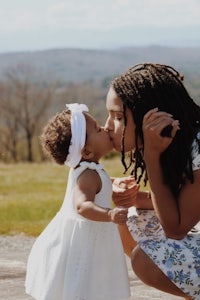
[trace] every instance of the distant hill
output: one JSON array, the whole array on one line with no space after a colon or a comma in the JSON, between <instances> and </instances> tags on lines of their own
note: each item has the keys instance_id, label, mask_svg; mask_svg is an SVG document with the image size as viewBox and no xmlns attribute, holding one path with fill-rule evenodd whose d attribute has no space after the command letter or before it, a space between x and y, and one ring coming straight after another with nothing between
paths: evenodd
<instances>
[{"instance_id":1,"label":"distant hill","mask_svg":"<svg viewBox=\"0 0 200 300\"><path fill-rule=\"evenodd\" d=\"M111 77L124 71L129 67L135 64L143 62L157 62L172 65L187 76L192 77L200 76L200 48L176 48L170 47L150 46L148 47L141 47L121 48L113 50L101 50L65 49L53 49L41 51L4 53L0 54L0 78L2 77L5 70L9 67L14 67L19 64L24 64L33 65L38 72L44 75L49 79L60 79L69 82L76 81L78 82L88 80L100 80L107 77Z\"/></svg>"}]
</instances>

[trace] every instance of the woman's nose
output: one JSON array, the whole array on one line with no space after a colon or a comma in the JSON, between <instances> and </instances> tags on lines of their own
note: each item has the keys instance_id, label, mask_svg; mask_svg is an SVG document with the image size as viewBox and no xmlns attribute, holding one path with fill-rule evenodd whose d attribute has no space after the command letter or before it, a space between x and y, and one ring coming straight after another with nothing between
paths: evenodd
<instances>
[{"instance_id":1,"label":"woman's nose","mask_svg":"<svg viewBox=\"0 0 200 300\"><path fill-rule=\"evenodd\" d=\"M108 117L105 124L104 129L105 131L109 131L113 130L113 126L111 121L109 117Z\"/></svg>"}]
</instances>

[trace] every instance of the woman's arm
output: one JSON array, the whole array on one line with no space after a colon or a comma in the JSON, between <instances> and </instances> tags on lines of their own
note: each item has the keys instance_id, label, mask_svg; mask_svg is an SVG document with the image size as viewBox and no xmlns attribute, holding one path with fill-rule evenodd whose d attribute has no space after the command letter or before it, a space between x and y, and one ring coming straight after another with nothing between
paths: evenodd
<instances>
[{"instance_id":1,"label":"woman's arm","mask_svg":"<svg viewBox=\"0 0 200 300\"><path fill-rule=\"evenodd\" d=\"M178 122L171 120L168 114L154 110L151 110L145 115L143 123L144 145L144 157L151 189L151 193L153 205L159 219L167 236L176 239L182 239L187 233L200 219L200 171L194 171L194 182L192 185L188 180L182 188L177 200L174 196L167 185L163 183L163 174L160 162L160 155L171 143L176 133L179 129ZM162 137L161 134L163 128L170 124L173 126L171 137Z\"/></svg>"},{"instance_id":2,"label":"woman's arm","mask_svg":"<svg viewBox=\"0 0 200 300\"><path fill-rule=\"evenodd\" d=\"M154 159L153 159L152 155L149 159L146 156L146 162L149 179L152 191L151 195L154 208L166 234L168 237L176 239L182 239L196 224L200 219L200 170L194 172L194 183L187 181L185 185L183 186L177 199L175 199L167 185L163 184L161 167L159 161Z\"/></svg>"}]
</instances>

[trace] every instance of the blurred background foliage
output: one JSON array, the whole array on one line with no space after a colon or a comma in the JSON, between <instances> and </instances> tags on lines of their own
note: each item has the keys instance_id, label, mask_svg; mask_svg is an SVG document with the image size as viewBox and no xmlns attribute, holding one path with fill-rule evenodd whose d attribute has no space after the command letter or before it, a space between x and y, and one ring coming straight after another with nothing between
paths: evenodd
<instances>
[{"instance_id":1,"label":"blurred background foliage","mask_svg":"<svg viewBox=\"0 0 200 300\"><path fill-rule=\"evenodd\" d=\"M45 160L39 142L39 137L43 127L51 116L64 109L66 103L77 102L85 103L89 106L91 114L93 114L102 126L105 122L107 115L105 104L106 96L111 80L118 74L125 71L129 67L137 63L149 61L168 64L176 68L185 78L185 84L192 98L200 104L200 53L199 48L181 48L159 47L145 47L125 48L107 51L103 50L62 49L41 51L0 54L0 162L8 163L23 162L41 162ZM114 151L110 155L115 156Z\"/></svg>"}]
</instances>

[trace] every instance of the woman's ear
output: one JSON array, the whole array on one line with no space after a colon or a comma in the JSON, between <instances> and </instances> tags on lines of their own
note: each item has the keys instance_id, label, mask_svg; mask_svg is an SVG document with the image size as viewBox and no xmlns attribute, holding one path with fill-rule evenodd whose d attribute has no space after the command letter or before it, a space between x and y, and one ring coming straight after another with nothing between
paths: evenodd
<instances>
[{"instance_id":1,"label":"woman's ear","mask_svg":"<svg viewBox=\"0 0 200 300\"><path fill-rule=\"evenodd\" d=\"M88 149L85 147L81 150L81 154L83 159L88 159L86 160L93 158L94 155L93 152L92 152Z\"/></svg>"}]
</instances>

